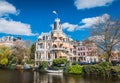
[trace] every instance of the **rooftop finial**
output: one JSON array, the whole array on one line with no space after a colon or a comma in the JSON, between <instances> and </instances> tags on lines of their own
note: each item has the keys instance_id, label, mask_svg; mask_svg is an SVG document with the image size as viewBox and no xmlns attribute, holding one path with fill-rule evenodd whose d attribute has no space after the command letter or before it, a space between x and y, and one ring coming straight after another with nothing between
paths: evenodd
<instances>
[{"instance_id":1,"label":"rooftop finial","mask_svg":"<svg viewBox=\"0 0 120 83\"><path fill-rule=\"evenodd\" d=\"M58 11L57 10L55 11L52 12L56 15L57 19L58 17Z\"/></svg>"}]
</instances>

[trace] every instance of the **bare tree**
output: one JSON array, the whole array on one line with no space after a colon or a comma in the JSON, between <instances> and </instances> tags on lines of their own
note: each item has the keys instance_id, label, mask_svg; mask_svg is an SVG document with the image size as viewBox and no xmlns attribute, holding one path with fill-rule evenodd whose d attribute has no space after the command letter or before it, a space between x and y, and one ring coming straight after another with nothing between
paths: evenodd
<instances>
[{"instance_id":1,"label":"bare tree","mask_svg":"<svg viewBox=\"0 0 120 83\"><path fill-rule=\"evenodd\" d=\"M29 55L30 51L29 53L29 48L27 47L26 42L20 41L22 40L17 40L14 45L12 49L13 56L14 54L18 64L20 64L24 63L25 58L28 58L30 54Z\"/></svg>"},{"instance_id":2,"label":"bare tree","mask_svg":"<svg viewBox=\"0 0 120 83\"><path fill-rule=\"evenodd\" d=\"M99 48L103 50L103 53L107 54L105 55L106 57L106 61L112 62L111 61L112 51L119 47L120 45L120 19L118 20L114 19L116 20L112 20L109 18L110 19L105 19L101 21L100 18L96 24L94 25L94 29L93 27L90 32L91 32L91 40L94 40L96 44Z\"/></svg>"}]
</instances>

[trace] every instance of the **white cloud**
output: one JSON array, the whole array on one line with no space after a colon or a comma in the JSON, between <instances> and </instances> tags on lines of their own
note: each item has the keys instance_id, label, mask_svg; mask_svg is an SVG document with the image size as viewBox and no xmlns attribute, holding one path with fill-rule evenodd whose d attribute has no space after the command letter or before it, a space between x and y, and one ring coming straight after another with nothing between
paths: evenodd
<instances>
[{"instance_id":1,"label":"white cloud","mask_svg":"<svg viewBox=\"0 0 120 83\"><path fill-rule=\"evenodd\" d=\"M111 17L107 14L102 14L104 15L100 16L90 18L86 18L82 19L82 21L80 23L84 24L80 26L79 29L84 28L89 28L96 24L97 24L98 20L100 22L104 22L110 18Z\"/></svg>"},{"instance_id":2,"label":"white cloud","mask_svg":"<svg viewBox=\"0 0 120 83\"><path fill-rule=\"evenodd\" d=\"M5 15L12 14L18 14L18 11L16 9L16 7L15 7L11 4L7 2L4 0L0 0L0 17Z\"/></svg>"},{"instance_id":3,"label":"white cloud","mask_svg":"<svg viewBox=\"0 0 120 83\"><path fill-rule=\"evenodd\" d=\"M26 24L24 23L11 20L9 20L5 19L7 15L8 17L9 14L13 14L17 15L19 13L16 9L16 7L4 0L0 0L0 33L12 34L15 35L20 35L33 36L37 34L32 33L31 28L29 24ZM2 18L2 16L5 16L5 18Z\"/></svg>"},{"instance_id":4,"label":"white cloud","mask_svg":"<svg viewBox=\"0 0 120 83\"><path fill-rule=\"evenodd\" d=\"M102 14L104 15L90 18L85 18L80 21L80 24L71 24L67 22L62 24L62 28L64 29L68 29L66 30L68 31L81 30L86 28L90 28L94 25L99 21L100 22L104 22L110 18L111 17L107 14Z\"/></svg>"},{"instance_id":5,"label":"white cloud","mask_svg":"<svg viewBox=\"0 0 120 83\"><path fill-rule=\"evenodd\" d=\"M36 35L32 33L31 29L29 24L25 24L25 23L18 22L11 20L7 20L3 18L1 18L0 21L0 33L3 33L17 35L23 35L32 36Z\"/></svg>"},{"instance_id":6,"label":"white cloud","mask_svg":"<svg viewBox=\"0 0 120 83\"><path fill-rule=\"evenodd\" d=\"M62 24L62 28L65 29L67 29L67 31L71 31L70 32L75 30L78 26L78 25L71 24L67 22L66 22Z\"/></svg>"},{"instance_id":7,"label":"white cloud","mask_svg":"<svg viewBox=\"0 0 120 83\"><path fill-rule=\"evenodd\" d=\"M77 8L78 9L87 9L97 7L107 6L113 2L115 0L75 0L74 4Z\"/></svg>"}]
</instances>

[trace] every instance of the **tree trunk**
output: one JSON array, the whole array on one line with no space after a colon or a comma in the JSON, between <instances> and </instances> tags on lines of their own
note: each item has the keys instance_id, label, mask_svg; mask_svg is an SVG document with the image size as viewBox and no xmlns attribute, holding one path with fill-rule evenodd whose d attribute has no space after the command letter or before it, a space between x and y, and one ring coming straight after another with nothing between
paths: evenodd
<instances>
[{"instance_id":1,"label":"tree trunk","mask_svg":"<svg viewBox=\"0 0 120 83\"><path fill-rule=\"evenodd\" d=\"M110 63L111 63L111 53L107 53L107 57L106 61Z\"/></svg>"}]
</instances>

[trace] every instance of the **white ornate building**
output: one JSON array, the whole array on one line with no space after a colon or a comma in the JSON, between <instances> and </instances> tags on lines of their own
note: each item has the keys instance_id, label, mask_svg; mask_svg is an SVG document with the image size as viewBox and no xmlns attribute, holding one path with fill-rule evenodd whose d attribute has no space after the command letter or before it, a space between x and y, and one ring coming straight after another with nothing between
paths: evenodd
<instances>
[{"instance_id":1,"label":"white ornate building","mask_svg":"<svg viewBox=\"0 0 120 83\"><path fill-rule=\"evenodd\" d=\"M42 34L38 37L38 41L36 43L35 61L35 67L38 67L41 60L42 61L48 61L51 65L53 60L53 59L58 58L67 58L69 62L70 61L82 61L82 60L86 62L88 61L89 63L91 58L88 58L93 56L88 56L88 54L83 52L84 50L79 50L77 49L82 47L77 45L76 49L75 46L75 42L65 34L62 30L61 24L60 23L60 19L58 18L56 18L53 25L52 26L52 30L50 32L46 33L40 33ZM98 59L98 56L96 52L96 55L93 55L97 57L94 57L95 59L93 61L93 58L92 59L93 63L95 60L97 63ZM80 55L79 56L79 52L81 51L84 53ZM88 49L85 46L85 50ZM85 52L89 52L87 51L85 51ZM83 58L80 57L85 57Z\"/></svg>"},{"instance_id":2,"label":"white ornate building","mask_svg":"<svg viewBox=\"0 0 120 83\"><path fill-rule=\"evenodd\" d=\"M21 37L14 38L13 36L2 36L4 37L0 38L0 45L4 45L10 47L14 46L15 41L17 40L21 40Z\"/></svg>"},{"instance_id":3,"label":"white ornate building","mask_svg":"<svg viewBox=\"0 0 120 83\"><path fill-rule=\"evenodd\" d=\"M13 36L2 36L4 37L0 38L0 45L4 45L10 47L14 45L14 40Z\"/></svg>"},{"instance_id":4,"label":"white ornate building","mask_svg":"<svg viewBox=\"0 0 120 83\"><path fill-rule=\"evenodd\" d=\"M73 51L74 55L74 61L77 62L91 63L98 62L99 60L98 55L97 46L93 43L88 44L84 45L83 42L74 42L74 47Z\"/></svg>"}]
</instances>

